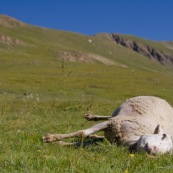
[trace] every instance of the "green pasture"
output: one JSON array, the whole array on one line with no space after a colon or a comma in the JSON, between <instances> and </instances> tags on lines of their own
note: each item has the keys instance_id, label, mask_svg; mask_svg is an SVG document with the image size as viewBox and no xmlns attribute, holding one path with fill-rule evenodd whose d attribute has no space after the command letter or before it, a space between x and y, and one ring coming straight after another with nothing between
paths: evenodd
<instances>
[{"instance_id":1,"label":"green pasture","mask_svg":"<svg viewBox=\"0 0 173 173\"><path fill-rule=\"evenodd\" d=\"M3 24L0 28L1 34L7 35L11 38L21 40L26 45L11 45L1 41L0 44L0 172L5 173L33 173L37 172L44 173L115 173L144 173L152 172L162 173L173 172L173 156L169 154L153 157L149 156L145 153L130 153L127 148L120 146L112 145L106 140L102 143L84 148L63 147L55 144L46 144L42 142L42 136L47 133L67 133L92 126L96 122L87 122L83 117L89 110L96 114L105 115L111 115L115 108L128 98L139 95L154 95L166 99L169 103L173 105L173 69L162 66L157 62L146 58L111 41L106 34L100 34L94 37L61 31L50 30L27 25L20 27L6 28ZM73 62L65 61L59 56L58 52L78 52L86 54L89 53L100 55L116 62L118 65L106 65L100 62L91 63L85 62ZM88 43L88 39L93 39L92 43Z\"/></svg>"},{"instance_id":2,"label":"green pasture","mask_svg":"<svg viewBox=\"0 0 173 173\"><path fill-rule=\"evenodd\" d=\"M173 157L168 154L152 158L144 153L135 153L133 158L130 153L126 148L119 146L113 146L107 141L98 145L85 148L71 148L59 146L55 144L44 144L42 141L42 135L48 133L67 133L92 126L94 122L87 122L82 116L89 111L103 115L111 115L112 111L126 99L138 95L152 95L159 96L166 99L173 104L172 96L173 92L172 88L173 82L171 74L167 73L160 73L128 69L112 66L108 66L95 64L75 63L68 63L63 67L56 68L54 67L44 69L31 67L31 70L23 67L19 70L18 68L4 69L1 74L0 97L0 127L1 125L0 142L1 151L0 160L0 172L59 172L90 173L99 172L103 173L126 172L171 172Z\"/></svg>"}]
</instances>

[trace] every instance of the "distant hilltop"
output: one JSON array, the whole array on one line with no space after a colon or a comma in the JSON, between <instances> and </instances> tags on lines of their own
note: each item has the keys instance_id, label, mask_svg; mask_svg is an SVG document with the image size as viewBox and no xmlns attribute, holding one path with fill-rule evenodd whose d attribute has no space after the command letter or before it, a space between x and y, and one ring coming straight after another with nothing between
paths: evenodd
<instances>
[{"instance_id":1,"label":"distant hilltop","mask_svg":"<svg viewBox=\"0 0 173 173\"><path fill-rule=\"evenodd\" d=\"M88 63L101 63L107 65L114 65L123 67L136 66L143 68L147 68L152 64L157 66L158 64L167 67L173 67L173 41L159 42L148 40L130 35L111 33L102 33L91 36L83 35L83 34L66 31L51 29L30 25L20 21L14 18L4 15L0 15L0 37L1 51L7 55L5 56L11 56L10 53L14 55L17 51L18 55L30 57L35 57L37 53L44 52L44 56L51 59L51 57L57 61L62 61L76 62L76 61ZM144 66L143 58L146 58ZM39 55L36 57L39 59Z\"/></svg>"}]
</instances>

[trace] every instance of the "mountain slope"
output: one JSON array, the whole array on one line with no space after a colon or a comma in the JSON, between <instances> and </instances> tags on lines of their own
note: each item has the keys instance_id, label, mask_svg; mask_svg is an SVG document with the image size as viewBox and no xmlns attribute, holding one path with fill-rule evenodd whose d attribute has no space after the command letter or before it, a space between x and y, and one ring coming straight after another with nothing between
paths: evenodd
<instances>
[{"instance_id":1,"label":"mountain slope","mask_svg":"<svg viewBox=\"0 0 173 173\"><path fill-rule=\"evenodd\" d=\"M46 98L49 97L54 98L52 97L64 98L64 95L68 95L68 99L77 99L81 98L86 99L90 98L101 99L115 99L115 97L122 96L127 97L135 95L161 95L166 96L170 95L172 85L172 73L173 75L172 65L162 64L154 58L148 58L131 49L125 47L120 44L117 44L110 34L105 33L92 36L88 36L76 33L55 30L38 27L26 24L10 17L0 15L0 22L0 92L2 96L8 92L9 97L23 97L21 94L31 92L37 94L44 94ZM148 45L156 50L172 55L173 50L171 49L172 43L170 42L159 43L132 36L122 35L120 36L129 40L133 40L140 44Z\"/></svg>"},{"instance_id":2,"label":"mountain slope","mask_svg":"<svg viewBox=\"0 0 173 173\"><path fill-rule=\"evenodd\" d=\"M0 16L0 39L1 49L3 47L9 49L15 50L22 54L23 52L26 56L27 52L29 57L33 54L35 55L37 51L43 53L47 56L59 58L61 59L62 57L66 60L77 61L75 60L83 61L92 62L96 60L99 61L99 58L91 57L95 54L110 60L111 62L114 61L114 64L118 64L128 66L136 66L137 64L133 64L127 57L133 57L134 61L135 59L140 62L141 56L134 53L121 47L111 40L113 35L108 34L104 34L101 36L95 35L97 36L92 37L70 32L52 30L43 28L36 27L29 25L23 23L12 18L5 16ZM150 47L155 50L159 49L161 52L165 52L165 54L173 54L173 50L166 48L169 46L163 44L150 41L146 41L142 39L130 36L130 37L125 35L121 37L131 39L134 43L134 39L138 44L138 42ZM146 66L148 66L151 62L153 67L154 63L157 67L157 64L147 60ZM122 57L126 57L127 59L122 59L119 55ZM100 60L100 62L104 62ZM142 65L145 66L145 64Z\"/></svg>"}]
</instances>

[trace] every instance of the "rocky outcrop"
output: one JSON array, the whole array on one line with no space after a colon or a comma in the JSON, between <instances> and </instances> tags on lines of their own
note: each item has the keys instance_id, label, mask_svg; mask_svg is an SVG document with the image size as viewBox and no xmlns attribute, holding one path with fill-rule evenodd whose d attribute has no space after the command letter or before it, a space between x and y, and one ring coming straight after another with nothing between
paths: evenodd
<instances>
[{"instance_id":1,"label":"rocky outcrop","mask_svg":"<svg viewBox=\"0 0 173 173\"><path fill-rule=\"evenodd\" d=\"M118 45L119 44L123 46L129 48L138 53L142 55L143 56L148 57L148 58L157 60L160 64L167 66L173 66L173 55L169 54L168 53L157 50L147 45L144 45L140 43L138 43L132 40L126 39L119 35L115 34L110 34L110 36L114 42L115 41Z\"/></svg>"},{"instance_id":2,"label":"rocky outcrop","mask_svg":"<svg viewBox=\"0 0 173 173\"><path fill-rule=\"evenodd\" d=\"M15 38L12 38L6 35L2 34L0 34L0 43L7 44L5 45L12 46L23 46L26 44L24 42Z\"/></svg>"}]
</instances>

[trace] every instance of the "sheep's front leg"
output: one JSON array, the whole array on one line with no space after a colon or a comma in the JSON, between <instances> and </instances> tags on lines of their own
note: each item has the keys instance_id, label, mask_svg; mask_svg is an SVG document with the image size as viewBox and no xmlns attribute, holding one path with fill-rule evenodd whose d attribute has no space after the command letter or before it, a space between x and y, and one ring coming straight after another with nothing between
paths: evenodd
<instances>
[{"instance_id":1,"label":"sheep's front leg","mask_svg":"<svg viewBox=\"0 0 173 173\"><path fill-rule=\"evenodd\" d=\"M81 138L86 138L86 137L99 131L101 131L107 128L109 123L109 121L105 121L107 122L103 122L93 126L93 127L83 130L78 131L73 133L65 134L48 134L44 136L43 137L43 141L48 143L49 142L59 141L63 139L76 137Z\"/></svg>"},{"instance_id":2,"label":"sheep's front leg","mask_svg":"<svg viewBox=\"0 0 173 173\"><path fill-rule=\"evenodd\" d=\"M85 114L84 118L88 120L89 121L94 121L107 120L112 117L110 116L105 116L95 115L90 112L86 113L88 114Z\"/></svg>"}]
</instances>

